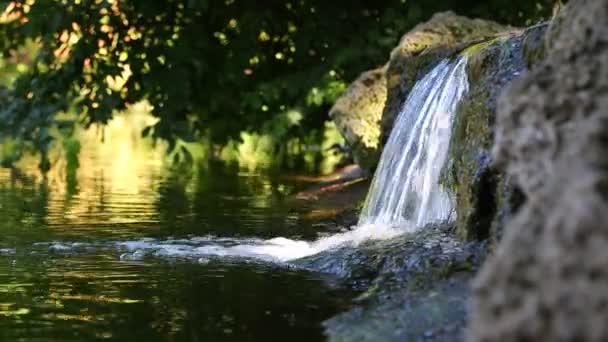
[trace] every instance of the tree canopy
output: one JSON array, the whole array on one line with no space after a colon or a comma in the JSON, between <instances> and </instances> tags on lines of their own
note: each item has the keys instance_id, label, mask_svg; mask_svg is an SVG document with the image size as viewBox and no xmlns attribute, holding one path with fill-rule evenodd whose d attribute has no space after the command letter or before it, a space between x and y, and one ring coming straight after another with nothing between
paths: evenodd
<instances>
[{"instance_id":1,"label":"tree canopy","mask_svg":"<svg viewBox=\"0 0 608 342\"><path fill-rule=\"evenodd\" d=\"M448 0L444 1L394 0L360 0L338 1L316 0L269 0L265 1L223 0L25 0L0 3L5 9L0 20L0 50L5 58L13 57L25 43L34 42L37 51L26 72L20 75L3 93L0 111L0 138L7 136L29 142L44 153L52 141L48 131L52 126L106 124L114 113L129 104L146 99L153 107L153 115L159 119L156 124L145 129L143 134L167 140L172 147L177 139L195 141L205 137L221 144L238 137L240 132L260 130L282 115L298 121L298 125L286 127L297 135L309 128L322 127L328 107L358 73L383 63L401 35L416 24L438 11L450 9L464 15L488 18L515 25L529 24L549 14L552 1L508 0ZM68 112L78 113L75 121L58 119L57 113ZM296 117L286 114L297 109Z\"/></svg>"}]
</instances>

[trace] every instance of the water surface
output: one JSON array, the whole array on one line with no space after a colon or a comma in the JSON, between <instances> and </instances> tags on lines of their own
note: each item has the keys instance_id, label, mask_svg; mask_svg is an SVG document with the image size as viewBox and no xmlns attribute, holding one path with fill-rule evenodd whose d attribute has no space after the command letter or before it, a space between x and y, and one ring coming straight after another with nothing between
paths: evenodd
<instances>
[{"instance_id":1,"label":"water surface","mask_svg":"<svg viewBox=\"0 0 608 342\"><path fill-rule=\"evenodd\" d=\"M166 258L147 256L138 260L121 260L120 241L140 241L145 238L164 239L188 239L196 236L273 238L277 236L313 240L320 232L337 228L313 219L329 209L294 201L292 194L309 186L300 182L212 166L193 172L173 170L158 161L155 155L127 156L125 150L109 158L102 155L81 157L81 167L75 175L51 174L46 180L30 178L27 169L23 173L0 168L0 340L15 341L24 340L94 340L98 339L163 341L172 340L206 341L213 340L319 340L323 339L321 321L347 308L353 293L331 277L253 260L223 258L195 259Z\"/></svg>"}]
</instances>

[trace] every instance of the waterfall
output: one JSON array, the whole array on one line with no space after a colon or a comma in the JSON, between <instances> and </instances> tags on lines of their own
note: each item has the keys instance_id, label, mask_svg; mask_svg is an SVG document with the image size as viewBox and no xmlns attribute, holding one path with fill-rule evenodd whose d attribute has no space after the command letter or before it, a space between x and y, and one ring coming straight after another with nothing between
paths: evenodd
<instances>
[{"instance_id":1,"label":"waterfall","mask_svg":"<svg viewBox=\"0 0 608 342\"><path fill-rule=\"evenodd\" d=\"M268 240L219 238L210 236L178 240L158 240L122 241L117 245L128 251L121 258L132 260L151 253L158 256L188 257L192 258L209 256L230 257L241 257L283 262L305 257L348 244L355 245L370 239L387 239L424 226L429 223L448 221L453 218L453 201L450 194L439 185L440 174L447 158L454 117L459 101L468 89L466 70L467 60L464 56L453 62L443 60L415 85L405 102L382 154L378 169L374 177L358 226L349 231L322 238L312 242L292 240L281 237Z\"/></svg>"},{"instance_id":2,"label":"waterfall","mask_svg":"<svg viewBox=\"0 0 608 342\"><path fill-rule=\"evenodd\" d=\"M454 208L452 196L439 184L440 173L447 159L454 117L459 101L468 90L468 81L466 73L467 56L462 56L457 61L451 62L444 60L435 67L413 87L396 120L390 136L384 149L359 221L359 225L386 225L403 227L408 230L414 230L430 223L445 222L453 219Z\"/></svg>"}]
</instances>

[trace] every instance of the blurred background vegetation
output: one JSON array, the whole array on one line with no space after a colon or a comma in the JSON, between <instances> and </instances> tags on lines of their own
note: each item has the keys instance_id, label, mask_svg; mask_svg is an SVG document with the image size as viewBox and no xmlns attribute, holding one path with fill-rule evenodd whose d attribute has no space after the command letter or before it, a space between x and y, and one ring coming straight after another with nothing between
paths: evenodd
<instances>
[{"instance_id":1,"label":"blurred background vegetation","mask_svg":"<svg viewBox=\"0 0 608 342\"><path fill-rule=\"evenodd\" d=\"M263 2L238 0L24 0L20 1L0 1L0 160L3 166L11 166L28 155L36 155L41 170L46 171L52 164L63 163L69 168L77 168L82 139L106 141L106 130L129 124L131 140L147 139L151 149L163 149L174 162L190 162L196 159L217 158L249 169L266 168L297 168L322 173L328 172L344 158L333 147L343 142L327 115L330 106L360 72L383 64L403 33L438 11L451 10L463 15L491 19L516 26L530 25L550 16L554 0L358 0L338 1L316 0L268 0ZM118 142L110 150L124 148L124 142Z\"/></svg>"}]
</instances>

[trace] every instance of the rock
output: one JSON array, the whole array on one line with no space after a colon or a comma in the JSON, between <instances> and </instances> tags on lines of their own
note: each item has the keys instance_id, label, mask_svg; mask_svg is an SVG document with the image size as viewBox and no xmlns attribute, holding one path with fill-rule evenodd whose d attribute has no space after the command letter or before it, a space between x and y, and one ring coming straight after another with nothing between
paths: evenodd
<instances>
[{"instance_id":1,"label":"rock","mask_svg":"<svg viewBox=\"0 0 608 342\"><path fill-rule=\"evenodd\" d=\"M135 252L131 253L125 253L121 254L119 258L120 258L121 261L139 261L143 260L146 255L145 251L141 250L136 250Z\"/></svg>"},{"instance_id":2,"label":"rock","mask_svg":"<svg viewBox=\"0 0 608 342\"><path fill-rule=\"evenodd\" d=\"M493 36L507 28L494 22L463 17L450 12L435 14L428 22L418 25L402 37L398 46L391 53L390 61L384 66L364 73L351 84L343 96L338 99L330 112L330 116L351 148L356 163L369 170L374 168L379 160L382 144L382 136L387 137L393 122L415 81L427 71L431 65L446 56L461 49L460 44Z\"/></svg>"},{"instance_id":3,"label":"rock","mask_svg":"<svg viewBox=\"0 0 608 342\"><path fill-rule=\"evenodd\" d=\"M470 339L476 341L608 341L608 216L608 164L606 156L608 149L608 18L608 0L572 0L550 26L546 39L546 59L526 75L515 81L499 101L494 152L498 165L526 197L526 201L514 218L505 228L504 237L495 253L485 265L474 283L473 313L470 328Z\"/></svg>"},{"instance_id":4,"label":"rock","mask_svg":"<svg viewBox=\"0 0 608 342\"><path fill-rule=\"evenodd\" d=\"M354 288L365 292L356 299L353 308L330 319L324 323L329 341L416 341L422 339L432 330L434 341L461 341L464 337L465 318L468 314L469 282L485 255L486 249L484 243L477 242L465 243L454 238L449 226L431 226L412 235L405 235L382 241L369 241L356 247L347 246L298 260L293 263L295 267L337 275Z\"/></svg>"},{"instance_id":5,"label":"rock","mask_svg":"<svg viewBox=\"0 0 608 342\"><path fill-rule=\"evenodd\" d=\"M372 167L378 161L380 150L380 122L386 99L386 89L385 68L379 68L364 73L348 87L345 93L336 101L329 114L338 129L350 146L356 163L366 168Z\"/></svg>"},{"instance_id":6,"label":"rock","mask_svg":"<svg viewBox=\"0 0 608 342\"><path fill-rule=\"evenodd\" d=\"M519 203L516 190L511 185L507 177L494 167L491 153L494 137L494 127L497 104L497 100L503 89L526 70L526 45L545 35L547 24L535 26L529 29L508 32L487 41L470 46L463 52L470 57L467 68L470 90L461 102L456 116L450 151L450 163L444 170L444 182L456 196L457 232L462 239L484 239L490 236L498 236L504 222L517 207Z\"/></svg>"},{"instance_id":7,"label":"rock","mask_svg":"<svg viewBox=\"0 0 608 342\"><path fill-rule=\"evenodd\" d=\"M527 67L531 68L540 62L545 59L546 49L545 37L548 27L548 23L543 23L529 28L523 42L523 52Z\"/></svg>"}]
</instances>

